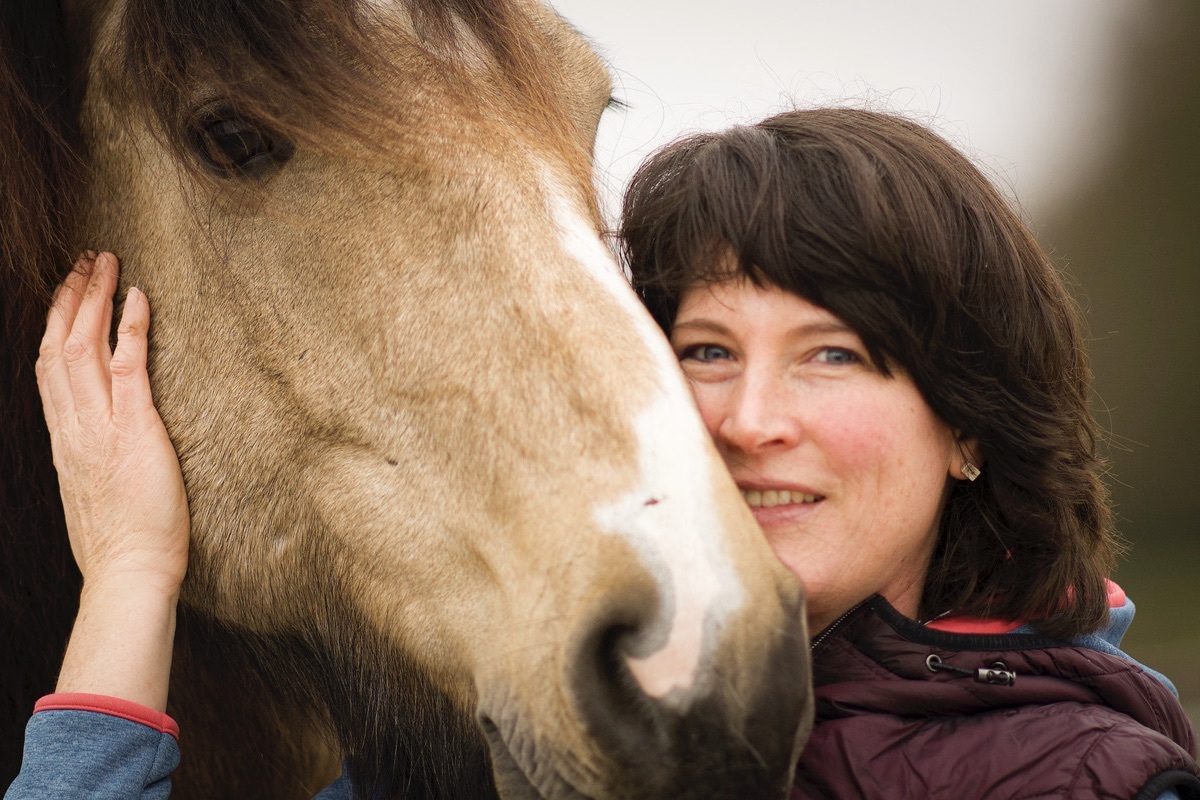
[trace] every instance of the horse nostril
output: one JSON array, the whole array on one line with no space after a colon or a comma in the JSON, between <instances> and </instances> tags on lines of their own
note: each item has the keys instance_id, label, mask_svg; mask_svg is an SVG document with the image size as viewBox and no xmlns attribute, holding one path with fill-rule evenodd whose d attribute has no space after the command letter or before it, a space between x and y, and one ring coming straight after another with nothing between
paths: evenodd
<instances>
[{"instance_id":1,"label":"horse nostril","mask_svg":"<svg viewBox=\"0 0 1200 800\"><path fill-rule=\"evenodd\" d=\"M631 616L623 615L619 618L610 618L582 641L574 665L573 692L586 728L598 745L630 775L638 775L655 766L662 768L662 759L671 749L671 712L666 701L648 696L630 669L630 652L637 650L637 640L645 631Z\"/></svg>"},{"instance_id":2,"label":"horse nostril","mask_svg":"<svg viewBox=\"0 0 1200 800\"><path fill-rule=\"evenodd\" d=\"M636 714L637 720L643 720L653 707L653 703L631 668L630 651L634 649L633 642L639 634L638 629L631 625L612 625L600 633L591 661L594 672L594 684L604 693L612 708L642 709L642 713Z\"/></svg>"}]
</instances>

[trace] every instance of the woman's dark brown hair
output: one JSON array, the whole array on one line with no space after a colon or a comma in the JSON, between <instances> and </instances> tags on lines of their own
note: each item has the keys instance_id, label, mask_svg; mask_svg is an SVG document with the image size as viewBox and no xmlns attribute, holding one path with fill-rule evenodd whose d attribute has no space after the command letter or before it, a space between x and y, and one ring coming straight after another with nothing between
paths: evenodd
<instances>
[{"instance_id":1,"label":"woman's dark brown hair","mask_svg":"<svg viewBox=\"0 0 1200 800\"><path fill-rule=\"evenodd\" d=\"M911 377L934 412L962 436L979 440L985 463L980 480L956 482L941 517L939 538L922 597L923 617L950 610L996 618L1035 620L1043 633L1063 637L1095 629L1106 620L1106 577L1113 567L1117 548L1097 444L1097 426L1088 406L1090 378L1075 305L1054 266L1003 196L965 157L932 131L907 119L875 112L840 108L786 112L754 125L682 139L654 156L636 173L626 194L621 239L634 286L661 327L669 333L684 292L701 283L730 279L725 253L735 254L740 276L760 285L780 287L829 310L854 328L885 375L899 370Z\"/></svg>"}]
</instances>

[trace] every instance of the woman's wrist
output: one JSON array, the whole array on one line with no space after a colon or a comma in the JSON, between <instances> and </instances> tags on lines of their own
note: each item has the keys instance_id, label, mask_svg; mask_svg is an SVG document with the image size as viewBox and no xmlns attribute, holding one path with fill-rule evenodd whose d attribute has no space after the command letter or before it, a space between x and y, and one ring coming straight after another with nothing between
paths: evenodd
<instances>
[{"instance_id":1,"label":"woman's wrist","mask_svg":"<svg viewBox=\"0 0 1200 800\"><path fill-rule=\"evenodd\" d=\"M125 573L86 581L81 595L80 608L64 660L56 690L60 693L86 693L110 696L138 703L158 711L165 712L179 589L156 576L142 577Z\"/></svg>"}]
</instances>

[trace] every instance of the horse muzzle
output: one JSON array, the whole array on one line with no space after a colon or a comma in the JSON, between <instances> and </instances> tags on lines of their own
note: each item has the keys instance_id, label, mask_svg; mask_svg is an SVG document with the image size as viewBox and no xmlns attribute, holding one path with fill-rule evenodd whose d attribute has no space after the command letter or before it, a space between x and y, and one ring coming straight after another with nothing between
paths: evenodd
<instances>
[{"instance_id":1,"label":"horse muzzle","mask_svg":"<svg viewBox=\"0 0 1200 800\"><path fill-rule=\"evenodd\" d=\"M544 733L513 696L506 701L482 691L478 716L490 748L497 788L505 800L691 800L784 798L789 790L796 760L811 725L812 712L807 639L801 610L797 608L792 629L778 632L772 643L749 658L728 648L706 663L700 682L685 697L678 692L662 697L649 696L629 671L626 641L638 633L624 624L602 624L576 646L562 686L545 686L546 694L562 694L571 723L552 734ZM759 665L747 674L747 665L757 660Z\"/></svg>"}]
</instances>

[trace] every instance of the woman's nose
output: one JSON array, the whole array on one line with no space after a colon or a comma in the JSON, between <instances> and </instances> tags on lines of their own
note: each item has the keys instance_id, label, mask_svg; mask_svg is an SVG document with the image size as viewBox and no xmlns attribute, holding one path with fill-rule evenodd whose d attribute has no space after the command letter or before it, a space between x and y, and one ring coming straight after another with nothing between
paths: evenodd
<instances>
[{"instance_id":1,"label":"woman's nose","mask_svg":"<svg viewBox=\"0 0 1200 800\"><path fill-rule=\"evenodd\" d=\"M718 442L746 453L752 453L767 448L787 448L795 445L800 440L801 428L797 404L781 378L776 375L746 372L736 390L731 394L726 411L715 432Z\"/></svg>"}]
</instances>

